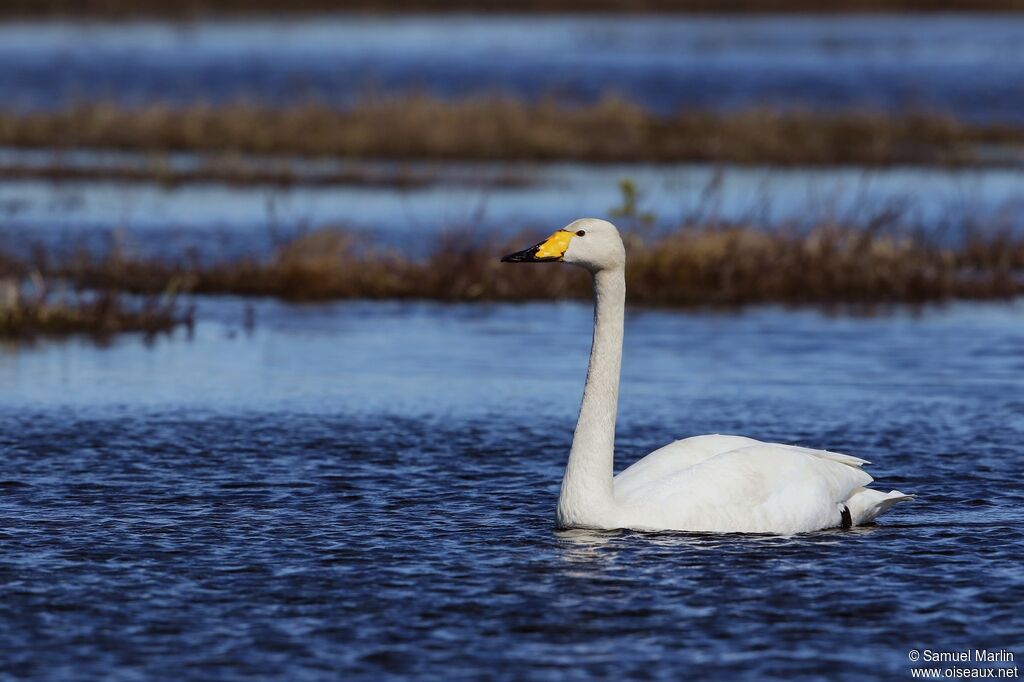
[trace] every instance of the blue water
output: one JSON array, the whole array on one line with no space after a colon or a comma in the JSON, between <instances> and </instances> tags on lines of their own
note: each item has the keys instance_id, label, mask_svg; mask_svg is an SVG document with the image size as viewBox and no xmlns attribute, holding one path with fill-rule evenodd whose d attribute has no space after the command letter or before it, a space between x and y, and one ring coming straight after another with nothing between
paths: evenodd
<instances>
[{"instance_id":1,"label":"blue water","mask_svg":"<svg viewBox=\"0 0 1024 682\"><path fill-rule=\"evenodd\" d=\"M585 370L590 324L588 306L575 304L500 306L364 303L300 306L256 302L254 328L245 327L242 301L202 300L196 330L147 343L128 335L103 346L80 340L0 347L0 677L56 680L445 679L910 679L909 650L1007 649L1024 655L1022 443L1024 439L1024 306L976 304L858 317L766 308L727 314L633 311L628 315L617 454L619 467L677 436L709 432L735 433L850 452L871 460L880 485L919 494L918 501L897 507L874 527L782 538L554 531L553 510Z\"/></svg>"},{"instance_id":2,"label":"blue water","mask_svg":"<svg viewBox=\"0 0 1024 682\"><path fill-rule=\"evenodd\" d=\"M1024 19L1020 15L955 15L893 16L624 17L496 16L457 15L384 17L326 16L189 23L18 22L0 25L0 93L6 106L50 107L81 100L108 99L128 103L245 100L278 103L313 99L344 105L370 92L425 90L449 97L496 90L534 97L549 95L589 102L607 92L619 92L655 110L669 112L685 106L727 109L762 104L819 109L935 109L971 119L1020 121L1024 110Z\"/></svg>"},{"instance_id":3,"label":"blue water","mask_svg":"<svg viewBox=\"0 0 1024 682\"><path fill-rule=\"evenodd\" d=\"M441 232L455 230L502 238L525 231L546 232L584 215L605 216L622 203L619 181L629 179L640 191L640 210L652 214L661 227L674 228L683 222L743 221L763 227L797 224L804 227L830 221L863 226L891 209L909 226L921 226L938 238L962 235L967 227L983 230L1020 229L1024 224L1024 171L1021 167L954 170L919 168L866 169L855 167L818 168L720 167L699 164L647 165L408 163L408 171L436 178L437 182L420 187L310 186L279 187L196 184L167 187L159 184L100 181L0 181L0 233L10 249L42 243L54 247L93 244L104 248L113 232L139 250L174 256L192 249L218 257L245 252L265 253L279 239L306 228L337 226L366 234L374 242L415 254L431 247ZM51 155L0 149L0 162L45 162ZM111 159L138 160L133 155L79 153L62 162L106 163ZM464 179L475 176L485 180L511 176L520 181L508 186L472 187ZM372 170L389 164L363 164Z\"/></svg>"}]
</instances>

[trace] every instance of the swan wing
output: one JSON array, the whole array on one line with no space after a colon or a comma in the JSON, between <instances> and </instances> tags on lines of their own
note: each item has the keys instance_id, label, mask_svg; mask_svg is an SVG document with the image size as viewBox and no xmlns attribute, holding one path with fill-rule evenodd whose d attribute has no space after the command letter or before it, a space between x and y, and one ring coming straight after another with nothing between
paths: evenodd
<instances>
[{"instance_id":1,"label":"swan wing","mask_svg":"<svg viewBox=\"0 0 1024 682\"><path fill-rule=\"evenodd\" d=\"M856 467L871 463L866 460L846 454L791 445L763 442L745 436L713 434L695 436L675 441L652 452L625 469L614 478L614 487L616 494L627 495L651 482L695 465L719 454L755 445L768 445L780 448L786 448L820 458Z\"/></svg>"},{"instance_id":2,"label":"swan wing","mask_svg":"<svg viewBox=\"0 0 1024 682\"><path fill-rule=\"evenodd\" d=\"M854 491L867 485L873 479L859 468L864 459L801 447L756 442L715 454L657 476L633 476L621 490L616 484L616 497L629 512L628 526L642 529L654 528L720 532L754 532L790 534L837 526L842 523L844 503ZM658 470L653 467L648 471L653 474ZM688 455L697 460L699 455Z\"/></svg>"},{"instance_id":3,"label":"swan wing","mask_svg":"<svg viewBox=\"0 0 1024 682\"><path fill-rule=\"evenodd\" d=\"M772 443L775 446L788 448L817 457L833 461L855 467L860 467L871 462L851 455L824 450L813 449L799 446L779 444Z\"/></svg>"},{"instance_id":4,"label":"swan wing","mask_svg":"<svg viewBox=\"0 0 1024 682\"><path fill-rule=\"evenodd\" d=\"M695 436L675 441L652 452L625 469L614 478L614 488L616 495L628 495L647 486L650 482L660 480L674 473L696 465L710 458L723 453L761 443L757 440L743 436L714 434Z\"/></svg>"}]
</instances>

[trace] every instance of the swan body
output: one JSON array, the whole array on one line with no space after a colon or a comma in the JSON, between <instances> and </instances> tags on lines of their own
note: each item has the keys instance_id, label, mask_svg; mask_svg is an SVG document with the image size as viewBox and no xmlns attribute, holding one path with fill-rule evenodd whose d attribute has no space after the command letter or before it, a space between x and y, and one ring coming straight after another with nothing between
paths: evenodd
<instances>
[{"instance_id":1,"label":"swan body","mask_svg":"<svg viewBox=\"0 0 1024 682\"><path fill-rule=\"evenodd\" d=\"M914 497L894 490L886 493L866 487L873 479L861 467L869 462L853 456L790 445L767 443L737 435L703 435L679 440L659 448L613 477L614 439L622 351L625 290L625 249L615 226L603 220L585 219L573 222L538 245L502 258L506 262L566 262L584 267L593 274L595 297L594 337L582 403L555 516L559 528L666 530L791 534L835 527L868 524L896 503Z\"/></svg>"},{"instance_id":2,"label":"swan body","mask_svg":"<svg viewBox=\"0 0 1024 682\"><path fill-rule=\"evenodd\" d=\"M647 455L614 478L614 497L625 512L624 527L651 529L679 529L726 532L795 533L843 525L844 507L851 525L864 525L907 495L894 491L887 494L865 487L873 478L861 469L866 460L833 452L759 441L741 436L705 435L677 441Z\"/></svg>"}]
</instances>

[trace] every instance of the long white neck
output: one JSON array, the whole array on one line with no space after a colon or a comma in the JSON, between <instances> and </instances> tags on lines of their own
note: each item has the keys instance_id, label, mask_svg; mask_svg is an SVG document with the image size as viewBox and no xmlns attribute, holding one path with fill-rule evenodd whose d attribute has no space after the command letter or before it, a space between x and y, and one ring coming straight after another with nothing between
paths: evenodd
<instances>
[{"instance_id":1,"label":"long white neck","mask_svg":"<svg viewBox=\"0 0 1024 682\"><path fill-rule=\"evenodd\" d=\"M562 483L557 512L558 527L608 527L610 517L615 511L613 480L614 439L622 353L625 295L625 277L623 268L598 271L594 276L595 305L593 342L582 403L571 450Z\"/></svg>"}]
</instances>

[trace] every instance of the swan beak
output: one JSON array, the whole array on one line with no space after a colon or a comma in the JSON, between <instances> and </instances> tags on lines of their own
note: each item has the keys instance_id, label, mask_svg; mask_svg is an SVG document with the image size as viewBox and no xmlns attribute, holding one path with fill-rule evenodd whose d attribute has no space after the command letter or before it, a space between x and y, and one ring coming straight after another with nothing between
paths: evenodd
<instances>
[{"instance_id":1,"label":"swan beak","mask_svg":"<svg viewBox=\"0 0 1024 682\"><path fill-rule=\"evenodd\" d=\"M524 262L542 262L561 261L574 234L565 230L558 230L544 241L527 249L507 255L501 258L501 262L519 263Z\"/></svg>"}]
</instances>

